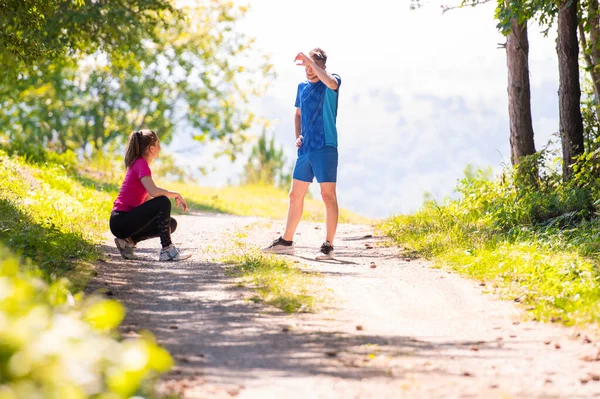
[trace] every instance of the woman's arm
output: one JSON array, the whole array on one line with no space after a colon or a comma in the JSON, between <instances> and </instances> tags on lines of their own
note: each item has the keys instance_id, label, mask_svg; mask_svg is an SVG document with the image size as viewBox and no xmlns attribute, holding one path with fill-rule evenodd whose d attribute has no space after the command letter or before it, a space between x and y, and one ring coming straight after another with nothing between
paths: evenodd
<instances>
[{"instance_id":1,"label":"woman's arm","mask_svg":"<svg viewBox=\"0 0 600 399\"><path fill-rule=\"evenodd\" d=\"M141 178L141 181L148 193L151 197L155 198L159 196L164 196L175 199L176 206L182 206L183 211L187 211L187 204L181 195L177 192L167 190L156 186L151 176L145 176Z\"/></svg>"}]
</instances>

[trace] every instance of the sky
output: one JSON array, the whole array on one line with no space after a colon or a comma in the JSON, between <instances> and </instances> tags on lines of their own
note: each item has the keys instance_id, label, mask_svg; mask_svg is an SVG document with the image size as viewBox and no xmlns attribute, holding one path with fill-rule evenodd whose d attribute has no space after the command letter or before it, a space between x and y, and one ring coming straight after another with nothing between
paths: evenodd
<instances>
[{"instance_id":1,"label":"sky","mask_svg":"<svg viewBox=\"0 0 600 399\"><path fill-rule=\"evenodd\" d=\"M382 217L415 211L422 205L425 192L440 200L449 196L467 165L498 169L510 162L507 93L506 51L498 46L506 40L497 32L493 4L441 13L440 3L432 0L419 10L410 10L410 0L371 0L367 3L330 0L279 1L275 0L250 0L250 12L236 27L256 40L257 50L269 54L278 76L264 97L253 102L252 107L255 112L273 121L273 132L277 141L284 149L290 164L295 160L293 117L297 84L304 79L304 70L293 62L296 53L320 46L328 53L327 70L342 76L337 123L339 139L338 197L341 207L371 217ZM554 30L545 38L537 26L530 24L530 75L536 148L542 148L558 129L558 74ZM244 160L232 165L225 160L217 162L215 171L199 179L202 185L218 186L236 181ZM201 154L183 155L181 164L198 165L209 162L210 148L205 148ZM313 183L311 190L318 196L318 185Z\"/></svg>"}]
</instances>

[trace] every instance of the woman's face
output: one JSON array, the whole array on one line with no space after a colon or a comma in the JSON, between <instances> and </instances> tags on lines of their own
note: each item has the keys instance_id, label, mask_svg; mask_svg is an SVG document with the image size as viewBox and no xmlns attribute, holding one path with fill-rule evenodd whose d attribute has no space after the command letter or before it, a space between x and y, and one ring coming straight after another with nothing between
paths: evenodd
<instances>
[{"instance_id":1,"label":"woman's face","mask_svg":"<svg viewBox=\"0 0 600 399\"><path fill-rule=\"evenodd\" d=\"M161 148L160 141L157 139L155 143L149 147L149 152L153 160L159 157L160 152Z\"/></svg>"}]
</instances>

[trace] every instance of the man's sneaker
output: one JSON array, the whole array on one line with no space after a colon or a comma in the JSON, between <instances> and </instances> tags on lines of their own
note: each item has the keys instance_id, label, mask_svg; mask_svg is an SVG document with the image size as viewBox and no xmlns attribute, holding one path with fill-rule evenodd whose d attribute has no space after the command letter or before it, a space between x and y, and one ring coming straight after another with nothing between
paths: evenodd
<instances>
[{"instance_id":1,"label":"man's sneaker","mask_svg":"<svg viewBox=\"0 0 600 399\"><path fill-rule=\"evenodd\" d=\"M332 244L327 241L322 244L322 245L320 249L315 258L317 260L331 260L335 258L334 250Z\"/></svg>"},{"instance_id":2,"label":"man's sneaker","mask_svg":"<svg viewBox=\"0 0 600 399\"><path fill-rule=\"evenodd\" d=\"M130 238L126 239L115 238L114 241L116 246L119 250L121 255L124 259L133 260L137 259L133 252L135 245Z\"/></svg>"},{"instance_id":3,"label":"man's sneaker","mask_svg":"<svg viewBox=\"0 0 600 399\"><path fill-rule=\"evenodd\" d=\"M159 261L181 261L189 258L193 255L189 253L183 253L172 244L170 246L162 249L161 250L159 258Z\"/></svg>"},{"instance_id":4,"label":"man's sneaker","mask_svg":"<svg viewBox=\"0 0 600 399\"><path fill-rule=\"evenodd\" d=\"M263 253L286 254L292 255L295 251L293 241L289 241L285 240L280 236L279 238L275 240L267 247L260 249Z\"/></svg>"}]
</instances>

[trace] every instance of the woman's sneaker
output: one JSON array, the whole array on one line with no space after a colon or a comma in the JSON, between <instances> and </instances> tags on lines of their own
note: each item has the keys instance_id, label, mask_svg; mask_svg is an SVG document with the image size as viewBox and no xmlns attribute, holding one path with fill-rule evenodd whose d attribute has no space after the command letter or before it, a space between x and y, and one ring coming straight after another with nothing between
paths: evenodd
<instances>
[{"instance_id":1,"label":"woman's sneaker","mask_svg":"<svg viewBox=\"0 0 600 399\"><path fill-rule=\"evenodd\" d=\"M287 254L291 255L294 254L295 250L294 246L293 241L289 241L285 240L280 236L279 238L275 240L267 247L261 249L261 252L266 253L283 254Z\"/></svg>"},{"instance_id":2,"label":"woman's sneaker","mask_svg":"<svg viewBox=\"0 0 600 399\"><path fill-rule=\"evenodd\" d=\"M335 257L334 250L332 245L329 241L325 241L322 245L320 249L315 258L317 260L331 260L335 259Z\"/></svg>"},{"instance_id":3,"label":"woman's sneaker","mask_svg":"<svg viewBox=\"0 0 600 399\"><path fill-rule=\"evenodd\" d=\"M129 238L125 239L115 238L114 241L116 246L119 250L120 253L123 258L129 260L133 260L137 259L133 252L135 247L135 243Z\"/></svg>"},{"instance_id":4,"label":"woman's sneaker","mask_svg":"<svg viewBox=\"0 0 600 399\"><path fill-rule=\"evenodd\" d=\"M159 258L159 261L180 261L188 259L193 255L189 253L183 253L172 244L170 246L162 249L161 250Z\"/></svg>"}]
</instances>

